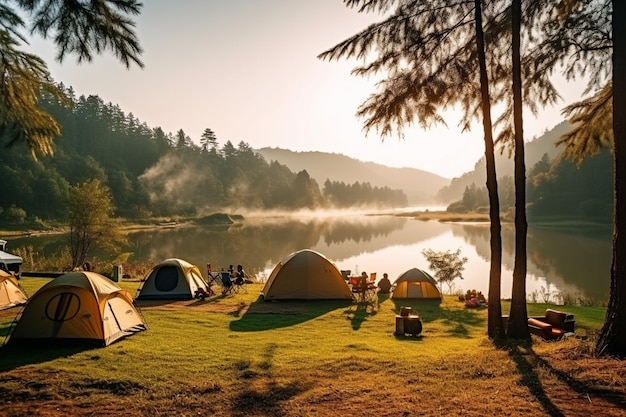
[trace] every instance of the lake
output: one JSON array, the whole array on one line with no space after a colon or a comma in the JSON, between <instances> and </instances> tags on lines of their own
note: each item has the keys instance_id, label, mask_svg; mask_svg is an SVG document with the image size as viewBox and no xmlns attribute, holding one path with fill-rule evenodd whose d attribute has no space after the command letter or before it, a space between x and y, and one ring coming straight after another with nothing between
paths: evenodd
<instances>
[{"instance_id":1,"label":"lake","mask_svg":"<svg viewBox=\"0 0 626 417\"><path fill-rule=\"evenodd\" d=\"M354 275L361 272L376 272L379 279L386 271L392 281L406 270L415 267L431 272L421 250L432 249L436 251L461 250L461 256L469 258L461 279L455 280L451 290L446 284L441 288L444 293L475 289L488 293L489 265L489 224L451 224L434 221L422 221L390 215L370 215L352 213L314 213L293 215L247 216L244 223L231 226L180 226L169 229L151 229L130 234L128 252L133 252L128 261L158 262L169 257L178 257L197 265L206 274L206 264L210 262L214 271L231 265L243 264L247 272L262 280L267 278L276 264L292 252L306 248L318 251L334 262L339 269L350 269ZM530 225L528 233L528 257L527 294L531 300L534 292L536 301L558 302L558 293L605 302L609 297L612 233L610 228L587 229L580 231L565 229L543 229ZM512 224L503 224L502 298L510 298L512 273L514 258L514 230ZM58 236L36 237L9 238L9 251L20 246L32 245L38 252L51 253L62 238Z\"/></svg>"}]
</instances>

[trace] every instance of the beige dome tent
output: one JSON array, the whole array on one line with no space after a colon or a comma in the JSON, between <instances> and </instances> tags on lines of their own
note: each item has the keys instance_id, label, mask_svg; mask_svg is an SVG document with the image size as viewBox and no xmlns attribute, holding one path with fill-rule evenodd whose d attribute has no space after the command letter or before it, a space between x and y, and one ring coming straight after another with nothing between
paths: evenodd
<instances>
[{"instance_id":1,"label":"beige dome tent","mask_svg":"<svg viewBox=\"0 0 626 417\"><path fill-rule=\"evenodd\" d=\"M171 258L163 261L155 266L147 275L137 293L135 300L176 300L193 299L195 294L199 287L206 288L207 284L197 266L191 264L184 260L175 258Z\"/></svg>"},{"instance_id":2,"label":"beige dome tent","mask_svg":"<svg viewBox=\"0 0 626 417\"><path fill-rule=\"evenodd\" d=\"M311 250L305 249L293 253L276 265L261 292L265 300L290 300L337 299L353 299L350 289L343 278L338 268L323 255Z\"/></svg>"},{"instance_id":3,"label":"beige dome tent","mask_svg":"<svg viewBox=\"0 0 626 417\"><path fill-rule=\"evenodd\" d=\"M5 309L24 304L27 302L28 298L20 286L18 281L12 274L0 269L0 309Z\"/></svg>"},{"instance_id":4,"label":"beige dome tent","mask_svg":"<svg viewBox=\"0 0 626 417\"><path fill-rule=\"evenodd\" d=\"M18 318L17 322L10 335L7 344L17 344L40 343L44 341L77 341L94 343L101 346L107 346L121 338L148 329L133 304L132 297L129 293L107 278L94 272L70 272L52 280L39 289L28 301Z\"/></svg>"},{"instance_id":5,"label":"beige dome tent","mask_svg":"<svg viewBox=\"0 0 626 417\"><path fill-rule=\"evenodd\" d=\"M437 299L441 300L441 294L433 277L424 271L416 268L412 268L401 274L394 282L395 288L392 294L392 299Z\"/></svg>"}]
</instances>

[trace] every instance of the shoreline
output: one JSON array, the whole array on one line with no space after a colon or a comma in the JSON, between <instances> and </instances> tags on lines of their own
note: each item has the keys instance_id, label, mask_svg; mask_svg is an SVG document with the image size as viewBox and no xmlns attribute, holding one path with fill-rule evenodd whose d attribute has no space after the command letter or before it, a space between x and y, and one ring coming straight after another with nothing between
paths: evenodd
<instances>
[{"instance_id":1,"label":"shoreline","mask_svg":"<svg viewBox=\"0 0 626 417\"><path fill-rule=\"evenodd\" d=\"M415 210L417 211L397 212L392 213L383 211L369 213L369 215L386 215L410 218L422 221L437 221L447 223L470 224L490 224L489 213L453 213L445 211ZM187 219L179 221L171 221L165 224L162 219L116 219L120 232L131 233L136 231L181 228L191 225L203 225L196 221L200 219ZM607 223L595 222L583 219L552 217L546 217L539 219L529 219L529 225L544 228L611 228L613 224ZM48 229L18 229L0 228L0 237L9 237L9 238L52 235L67 233L67 227L59 226ZM503 225L514 222L501 213L500 220ZM205 224L218 226L223 224L217 222L212 224ZM243 215L239 221L245 221Z\"/></svg>"}]
</instances>

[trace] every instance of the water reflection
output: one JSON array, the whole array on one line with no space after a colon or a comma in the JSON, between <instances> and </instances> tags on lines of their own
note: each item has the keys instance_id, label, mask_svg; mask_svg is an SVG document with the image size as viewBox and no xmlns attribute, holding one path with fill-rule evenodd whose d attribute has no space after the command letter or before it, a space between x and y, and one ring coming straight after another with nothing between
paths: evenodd
<instances>
[{"instance_id":1,"label":"water reflection","mask_svg":"<svg viewBox=\"0 0 626 417\"><path fill-rule=\"evenodd\" d=\"M553 230L530 227L527 238L528 255L527 292L549 288L554 291L560 291L570 294L581 294L586 297L598 300L607 300L610 282L610 268L612 253L610 228L601 228L590 230L577 230L565 229ZM453 228L456 234L474 247L477 254L487 263L489 259L489 225L463 225L461 230ZM512 225L508 224L502 228L503 252L503 272L512 273L514 263L514 230Z\"/></svg>"},{"instance_id":2,"label":"water reflection","mask_svg":"<svg viewBox=\"0 0 626 417\"><path fill-rule=\"evenodd\" d=\"M173 229L160 229L136 232L129 235L129 247L123 251L133 252L129 260L155 263L170 257L182 258L199 266L203 271L207 262L211 263L214 269L226 268L231 264L243 264L247 271L261 278L267 277L277 262L292 252L306 248L319 251L335 262L340 269L350 269L353 273L366 272L378 272L379 278L385 271L393 279L412 267L429 270L421 251L425 249L442 250L461 249L462 255L469 258L464 274L464 279L455 281L454 290L474 289L486 291L488 287L489 265L489 226L485 224L446 224L434 221L418 221L408 218L389 216L344 215L336 217L274 217L247 219L243 224L229 227L184 226ZM528 267L527 294L543 289L553 292L563 291L569 294L580 294L600 300L608 298L611 255L611 230L603 230L579 232L560 230L549 230L530 227L528 234ZM511 279L514 257L514 232L511 225L503 225L503 247L502 297L509 297L511 292ZM10 239L10 249L30 245L39 253L53 255L63 243L63 236L33 237Z\"/></svg>"}]
</instances>

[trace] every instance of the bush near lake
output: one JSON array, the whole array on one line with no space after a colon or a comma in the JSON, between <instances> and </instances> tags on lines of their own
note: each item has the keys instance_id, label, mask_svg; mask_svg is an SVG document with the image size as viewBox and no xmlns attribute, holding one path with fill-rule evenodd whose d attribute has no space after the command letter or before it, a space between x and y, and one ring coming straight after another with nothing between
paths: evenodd
<instances>
[{"instance_id":1,"label":"bush near lake","mask_svg":"<svg viewBox=\"0 0 626 417\"><path fill-rule=\"evenodd\" d=\"M149 329L105 348L35 346L24 349L3 348L0 364L3 411L13 416L115 416L178 416L205 415L228 416L325 416L329 415L414 416L452 415L473 416L499 415L552 416L624 416L626 367L622 361L593 357L593 338L604 317L604 308L568 306L567 311L575 314L577 322L576 336L559 342L546 342L534 338L532 346L509 344L497 346L486 337L486 309L467 309L455 296L444 296L443 303L395 301L381 294L376 303L365 304L331 301L307 302L264 302L258 299L262 284L249 284L247 293L211 297L205 301L143 302L139 306ZM395 336L395 316L402 306L412 307L423 319L423 331L419 337ZM0 311L0 335L6 336L19 308ZM48 280L25 278L20 281L29 295ZM529 304L529 314L540 314L551 305ZM121 281L120 285L134 294L140 282ZM508 311L508 304L503 302L503 311Z\"/></svg>"}]
</instances>

